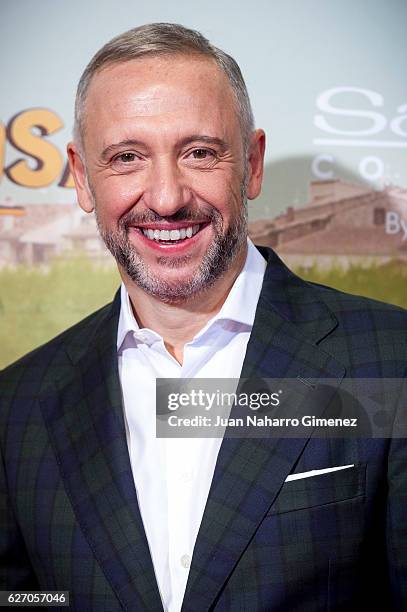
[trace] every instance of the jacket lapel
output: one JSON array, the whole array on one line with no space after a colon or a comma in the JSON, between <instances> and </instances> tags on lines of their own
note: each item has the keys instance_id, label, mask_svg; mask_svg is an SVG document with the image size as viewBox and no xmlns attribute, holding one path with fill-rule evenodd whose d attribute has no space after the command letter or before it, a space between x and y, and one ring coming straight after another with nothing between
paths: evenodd
<instances>
[{"instance_id":1,"label":"jacket lapel","mask_svg":"<svg viewBox=\"0 0 407 612\"><path fill-rule=\"evenodd\" d=\"M291 472L310 438L292 439L235 439L225 437L219 453L214 476L195 548L182 610L186 612L203 612L210 608L279 492L287 475ZM291 273L271 250L262 251L269 260L254 323L242 371L241 377L309 379L317 386L319 380L329 378L331 390L339 384L345 372L344 368L318 346L319 342L337 326L336 320L323 302L315 302L315 291L306 283ZM303 400L309 393L309 387L303 384ZM323 411L326 405L320 404L318 410Z\"/></svg>"},{"instance_id":2,"label":"jacket lapel","mask_svg":"<svg viewBox=\"0 0 407 612\"><path fill-rule=\"evenodd\" d=\"M118 294L112 307L94 319L90 325L84 325L83 330L67 348L71 363L68 376L66 365L62 377L54 389L47 391L41 401L43 413L60 467L61 473L78 521L88 542L120 602L124 610L144 609L153 611L162 609L153 567L138 505L127 447L117 363L116 339L120 300Z\"/></svg>"}]
</instances>

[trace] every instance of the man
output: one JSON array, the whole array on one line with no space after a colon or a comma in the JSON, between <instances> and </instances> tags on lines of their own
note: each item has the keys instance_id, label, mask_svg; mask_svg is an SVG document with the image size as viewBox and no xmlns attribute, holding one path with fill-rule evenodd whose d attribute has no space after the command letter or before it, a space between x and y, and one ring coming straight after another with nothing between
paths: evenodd
<instances>
[{"instance_id":1,"label":"man","mask_svg":"<svg viewBox=\"0 0 407 612\"><path fill-rule=\"evenodd\" d=\"M0 588L12 590L70 590L71 607L76 610L134 610L233 611L374 609L403 610L407 602L407 548L402 505L407 501L405 467L407 454L404 439L322 439L312 436L293 439L156 439L155 434L155 379L161 377L300 378L306 391L328 377L334 386L351 377L400 378L406 375L407 344L403 340L407 317L403 310L304 282L291 273L270 249L257 250L247 239L246 198L256 198L261 188L265 135L254 127L246 89L236 62L197 33L173 24L150 24L121 35L102 48L84 71L77 93L74 143L67 146L80 206L87 212L95 211L100 232L117 261L123 284L115 301L5 370L1 377L1 408L2 490L0 550Z\"/></svg>"}]
</instances>

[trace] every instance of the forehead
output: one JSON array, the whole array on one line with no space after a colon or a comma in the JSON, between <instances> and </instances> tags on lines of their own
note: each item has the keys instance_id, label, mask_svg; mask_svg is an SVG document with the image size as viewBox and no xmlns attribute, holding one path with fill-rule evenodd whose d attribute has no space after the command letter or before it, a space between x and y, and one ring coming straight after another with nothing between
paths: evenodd
<instances>
[{"instance_id":1,"label":"forehead","mask_svg":"<svg viewBox=\"0 0 407 612\"><path fill-rule=\"evenodd\" d=\"M213 60L199 56L167 56L147 57L107 66L94 76L89 86L85 103L84 114L85 140L92 140L94 135L100 136L102 131L105 139L110 140L119 129L125 132L136 128L148 130L152 126L160 128L163 132L197 130L203 130L210 135L211 130L216 132L215 136L226 136L227 132L239 130L236 99L228 78Z\"/></svg>"}]
</instances>

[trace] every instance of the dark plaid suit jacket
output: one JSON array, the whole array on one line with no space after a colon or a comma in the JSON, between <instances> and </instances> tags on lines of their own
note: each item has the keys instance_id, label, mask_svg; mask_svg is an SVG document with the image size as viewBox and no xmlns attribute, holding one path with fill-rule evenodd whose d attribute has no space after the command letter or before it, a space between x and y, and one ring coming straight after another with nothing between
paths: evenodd
<instances>
[{"instance_id":1,"label":"dark plaid suit jacket","mask_svg":"<svg viewBox=\"0 0 407 612\"><path fill-rule=\"evenodd\" d=\"M0 478L0 589L70 590L71 608L82 612L163 610L136 497L126 442L117 366L116 337L120 300L115 301L2 372L0 379L0 436L2 460ZM312 437L297 439L227 439L223 441L193 557L182 612L234 611L407 610L407 444L403 439L322 440ZM269 261L241 376L329 378L339 384L343 376L405 378L407 367L407 313L400 309L305 282L291 273L271 250L263 250ZM352 464L356 467L311 478L285 481L288 474Z\"/></svg>"}]
</instances>

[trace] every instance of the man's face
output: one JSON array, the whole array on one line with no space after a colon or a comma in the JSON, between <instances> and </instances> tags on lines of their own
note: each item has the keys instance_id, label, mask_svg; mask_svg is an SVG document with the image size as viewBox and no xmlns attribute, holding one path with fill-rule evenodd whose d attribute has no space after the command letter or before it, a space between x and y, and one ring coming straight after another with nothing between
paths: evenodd
<instances>
[{"instance_id":1,"label":"man's face","mask_svg":"<svg viewBox=\"0 0 407 612\"><path fill-rule=\"evenodd\" d=\"M185 300L210 287L222 274L238 272L245 255L247 228L245 204L245 174L249 182L250 166L245 164L240 123L237 115L235 99L226 77L213 62L197 57L172 56L147 58L110 66L95 76L90 85L85 106L85 120L84 149L88 186L78 190L80 203L85 210L95 207L100 232L123 272L143 290L167 302Z\"/></svg>"}]
</instances>

